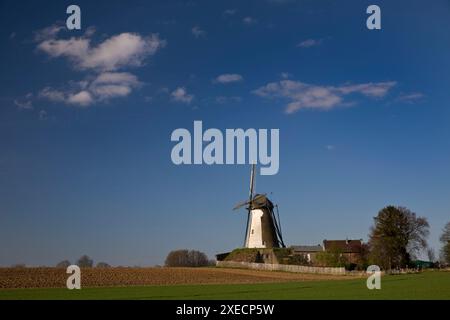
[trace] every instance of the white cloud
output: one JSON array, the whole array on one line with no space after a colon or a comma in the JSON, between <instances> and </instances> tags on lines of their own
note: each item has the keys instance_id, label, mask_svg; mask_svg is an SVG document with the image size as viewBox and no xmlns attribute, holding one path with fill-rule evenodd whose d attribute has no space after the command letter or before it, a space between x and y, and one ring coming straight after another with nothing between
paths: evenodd
<instances>
[{"instance_id":1,"label":"white cloud","mask_svg":"<svg viewBox=\"0 0 450 320\"><path fill-rule=\"evenodd\" d=\"M289 114L293 113L301 109L310 109L329 110L335 107L346 104L344 101L344 96L354 93L358 93L368 97L380 98L386 95L390 89L396 85L396 82L391 82L369 83L353 85L331 86L327 86L313 85L297 81L289 80L281 80L283 81L269 83L253 91L253 93L261 97L268 98L283 98L289 101L286 107L285 112Z\"/></svg>"},{"instance_id":2,"label":"white cloud","mask_svg":"<svg viewBox=\"0 0 450 320\"><path fill-rule=\"evenodd\" d=\"M255 18L248 16L244 18L242 19L244 20L242 20L244 24L250 25L258 23L257 22L257 20Z\"/></svg>"},{"instance_id":3,"label":"white cloud","mask_svg":"<svg viewBox=\"0 0 450 320\"><path fill-rule=\"evenodd\" d=\"M301 42L296 46L299 47L304 48L308 48L321 45L323 41L322 39L308 39L306 40Z\"/></svg>"},{"instance_id":4,"label":"white cloud","mask_svg":"<svg viewBox=\"0 0 450 320\"><path fill-rule=\"evenodd\" d=\"M32 101L33 95L32 93L29 93L23 97L16 99L13 101L16 106L20 109L25 110L29 110L33 109L33 105Z\"/></svg>"},{"instance_id":5,"label":"white cloud","mask_svg":"<svg viewBox=\"0 0 450 320\"><path fill-rule=\"evenodd\" d=\"M50 87L46 87L39 92L39 97L44 98L50 101L55 102L64 102L66 98L64 92L57 90L54 89Z\"/></svg>"},{"instance_id":6,"label":"white cloud","mask_svg":"<svg viewBox=\"0 0 450 320\"><path fill-rule=\"evenodd\" d=\"M96 45L92 44L92 37L96 30L92 27L88 28L83 36L64 39L58 37L63 27L54 25L34 33L38 49L53 58L62 57L67 58L76 70L87 70L91 73L85 80L77 82L71 82L60 89L49 87L40 90L39 97L51 101L82 107L86 107L98 102L106 101L110 99L128 96L133 90L141 85L137 77L129 72L117 72L121 69L143 66L146 58L153 55L166 45L166 41L159 38L158 34L152 34L146 37L136 33L123 33L110 37Z\"/></svg>"},{"instance_id":7,"label":"white cloud","mask_svg":"<svg viewBox=\"0 0 450 320\"><path fill-rule=\"evenodd\" d=\"M72 83L71 88L60 90L54 89L50 87L46 87L39 93L39 97L46 99L53 102L60 102L71 105L82 107L87 107L97 102L104 101L114 98L124 97L129 95L133 89L138 87L141 85L136 76L132 74L124 72L106 72L98 75L95 79L90 81L88 80Z\"/></svg>"},{"instance_id":8,"label":"white cloud","mask_svg":"<svg viewBox=\"0 0 450 320\"><path fill-rule=\"evenodd\" d=\"M193 35L197 38L203 37L206 36L206 31L202 30L199 26L194 26L191 31Z\"/></svg>"},{"instance_id":9,"label":"white cloud","mask_svg":"<svg viewBox=\"0 0 450 320\"><path fill-rule=\"evenodd\" d=\"M336 149L337 148L333 145L326 145L325 147L328 151L332 151Z\"/></svg>"},{"instance_id":10,"label":"white cloud","mask_svg":"<svg viewBox=\"0 0 450 320\"><path fill-rule=\"evenodd\" d=\"M67 98L67 103L70 104L76 105L82 107L86 107L93 103L94 100L90 92L84 90L74 94L69 94Z\"/></svg>"},{"instance_id":11,"label":"white cloud","mask_svg":"<svg viewBox=\"0 0 450 320\"><path fill-rule=\"evenodd\" d=\"M406 94L405 93L401 94L400 95L396 100L402 102L409 103L413 103L424 98L426 96L422 93L418 92L415 92Z\"/></svg>"},{"instance_id":12,"label":"white cloud","mask_svg":"<svg viewBox=\"0 0 450 320\"><path fill-rule=\"evenodd\" d=\"M95 46L91 44L91 37L95 29L89 29L83 37L74 37L67 39L60 39L56 38L61 28L53 26L45 29L37 33L35 38L38 43L37 48L41 51L47 53L51 58L66 57L73 63L75 67L83 70L112 71L127 67L131 67L142 66L147 57L153 55L160 49L166 45L166 41L159 38L158 34L151 34L147 38L135 33L123 33L111 37L107 39Z\"/></svg>"},{"instance_id":13,"label":"white cloud","mask_svg":"<svg viewBox=\"0 0 450 320\"><path fill-rule=\"evenodd\" d=\"M243 81L243 77L239 74L223 74L221 75L220 75L213 80L213 82L224 84L232 83L235 82L239 82Z\"/></svg>"},{"instance_id":14,"label":"white cloud","mask_svg":"<svg viewBox=\"0 0 450 320\"><path fill-rule=\"evenodd\" d=\"M99 75L91 84L89 88L90 90L98 99L103 100L118 97L123 97L129 95L132 91L133 88L140 86L140 82L138 81L137 77L129 73L124 72L118 73L107 72Z\"/></svg>"},{"instance_id":15,"label":"white cloud","mask_svg":"<svg viewBox=\"0 0 450 320\"><path fill-rule=\"evenodd\" d=\"M385 96L389 90L391 88L396 85L396 82L392 81L388 82L374 83L369 83L353 85L347 85L336 88L344 94L356 93L360 93L367 96L373 97L377 97L379 98Z\"/></svg>"},{"instance_id":16,"label":"white cloud","mask_svg":"<svg viewBox=\"0 0 450 320\"><path fill-rule=\"evenodd\" d=\"M289 73L287 72L282 72L281 74L280 72L280 77L283 79L288 79L293 76Z\"/></svg>"},{"instance_id":17,"label":"white cloud","mask_svg":"<svg viewBox=\"0 0 450 320\"><path fill-rule=\"evenodd\" d=\"M40 30L34 32L34 40L37 42L46 41L44 40L54 39L59 32L64 29L64 26L57 24L55 24Z\"/></svg>"},{"instance_id":18,"label":"white cloud","mask_svg":"<svg viewBox=\"0 0 450 320\"><path fill-rule=\"evenodd\" d=\"M171 96L174 101L183 103L190 104L194 98L194 95L188 93L185 87L177 87L171 94Z\"/></svg>"}]
</instances>

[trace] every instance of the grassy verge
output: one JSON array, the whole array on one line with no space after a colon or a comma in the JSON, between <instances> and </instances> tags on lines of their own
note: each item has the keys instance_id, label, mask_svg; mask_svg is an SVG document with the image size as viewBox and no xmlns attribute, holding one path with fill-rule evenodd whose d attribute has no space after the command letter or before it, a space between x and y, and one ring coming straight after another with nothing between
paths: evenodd
<instances>
[{"instance_id":1,"label":"grassy verge","mask_svg":"<svg viewBox=\"0 0 450 320\"><path fill-rule=\"evenodd\" d=\"M162 286L128 287L98 288L84 288L78 291L70 291L66 289L0 289L0 299L132 299L177 299L181 300L188 299L292 299L405 299L450 299L450 272L425 272L420 274L389 276L382 277L382 290L367 290L365 279L332 281L334 280L260 284L218 285L184 285Z\"/></svg>"}]
</instances>

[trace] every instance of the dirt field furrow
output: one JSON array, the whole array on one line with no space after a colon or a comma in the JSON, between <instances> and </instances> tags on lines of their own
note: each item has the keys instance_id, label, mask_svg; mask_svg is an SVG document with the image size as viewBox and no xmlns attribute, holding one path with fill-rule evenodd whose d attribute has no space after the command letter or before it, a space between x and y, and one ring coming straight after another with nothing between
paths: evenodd
<instances>
[{"instance_id":1,"label":"dirt field furrow","mask_svg":"<svg viewBox=\"0 0 450 320\"><path fill-rule=\"evenodd\" d=\"M349 276L339 276L308 274L301 274L282 272L259 271L238 269L214 268L107 268L103 269L93 268L88 269L82 269L81 277L82 287L127 286L164 285L199 284L229 284L298 281L343 279L349 279ZM68 276L65 269L49 268L0 268L0 288L52 288L65 287Z\"/></svg>"}]
</instances>

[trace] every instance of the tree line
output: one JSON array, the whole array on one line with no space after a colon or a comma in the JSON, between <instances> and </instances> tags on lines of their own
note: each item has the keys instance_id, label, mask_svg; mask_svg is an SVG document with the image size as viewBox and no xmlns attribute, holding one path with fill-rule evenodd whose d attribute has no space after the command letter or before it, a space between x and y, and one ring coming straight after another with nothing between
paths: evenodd
<instances>
[{"instance_id":1,"label":"tree line","mask_svg":"<svg viewBox=\"0 0 450 320\"><path fill-rule=\"evenodd\" d=\"M425 217L421 217L407 208L398 206L388 206L379 211L370 230L368 243L362 245L358 264L350 264L341 250L332 248L326 252L322 252L318 253L316 258L319 263L325 266L341 267L345 267L349 269L365 269L369 265L375 264L386 270L413 267L414 261L417 260L420 254L426 253L429 262L436 266L450 264L450 222L446 224L440 238L442 244L442 248L440 254L440 260L438 263L434 250L428 246L427 239L429 235L429 223Z\"/></svg>"},{"instance_id":2,"label":"tree line","mask_svg":"<svg viewBox=\"0 0 450 320\"><path fill-rule=\"evenodd\" d=\"M92 268L94 267L94 260L92 259L87 255L83 255L77 260L75 264L81 268ZM66 268L73 264L68 260L63 260L56 265L56 268ZM98 262L95 266L97 268L109 268L110 266L108 263L104 262Z\"/></svg>"},{"instance_id":3,"label":"tree line","mask_svg":"<svg viewBox=\"0 0 450 320\"><path fill-rule=\"evenodd\" d=\"M413 263L421 253L426 253L429 261L437 265L450 265L450 222L447 223L440 237L442 248L440 254L440 262L438 263L433 249L429 247L427 242L430 226L427 219L419 216L407 208L399 206L387 206L379 211L373 222L373 226L370 229L368 243L362 245L358 264L349 263L342 251L337 248L318 253L317 259L321 265L345 267L349 269L364 269L373 264L377 265L386 270L413 267ZM165 267L198 267L212 265L204 253L193 250L176 250L170 252L165 261ZM298 263L304 265L310 262L303 261L301 256Z\"/></svg>"}]
</instances>

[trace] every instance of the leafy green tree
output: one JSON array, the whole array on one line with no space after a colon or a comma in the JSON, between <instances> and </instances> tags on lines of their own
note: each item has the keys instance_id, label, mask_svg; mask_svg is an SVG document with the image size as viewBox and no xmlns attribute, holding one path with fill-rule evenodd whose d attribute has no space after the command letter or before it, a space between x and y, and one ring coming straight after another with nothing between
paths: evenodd
<instances>
[{"instance_id":1,"label":"leafy green tree","mask_svg":"<svg viewBox=\"0 0 450 320\"><path fill-rule=\"evenodd\" d=\"M316 260L318 265L326 267L345 267L348 262L348 260L341 249L337 247L332 247L326 251L322 251L317 253L316 256Z\"/></svg>"},{"instance_id":2,"label":"leafy green tree","mask_svg":"<svg viewBox=\"0 0 450 320\"><path fill-rule=\"evenodd\" d=\"M442 244L441 255L445 263L450 264L450 222L448 222L444 228L442 235L441 234L440 240Z\"/></svg>"},{"instance_id":3,"label":"leafy green tree","mask_svg":"<svg viewBox=\"0 0 450 320\"><path fill-rule=\"evenodd\" d=\"M379 211L378 216L374 218L374 225L371 229L369 244L370 248L370 258L371 262L387 270L395 268L404 267L411 263L411 257L421 251L427 248L427 243L426 239L429 234L429 225L426 218L422 217L417 217L415 213L403 207L388 206Z\"/></svg>"}]
</instances>

